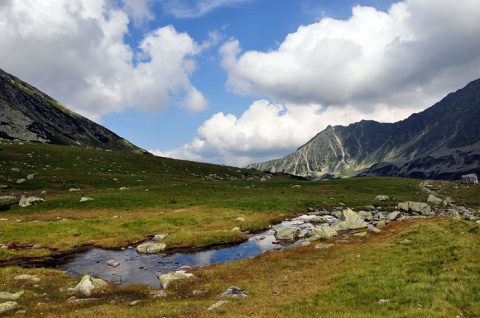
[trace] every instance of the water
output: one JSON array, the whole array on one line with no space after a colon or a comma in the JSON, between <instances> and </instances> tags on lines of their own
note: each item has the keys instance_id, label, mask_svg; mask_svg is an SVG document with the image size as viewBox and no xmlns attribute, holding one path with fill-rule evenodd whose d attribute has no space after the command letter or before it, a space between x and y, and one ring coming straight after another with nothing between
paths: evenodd
<instances>
[{"instance_id":1,"label":"water","mask_svg":"<svg viewBox=\"0 0 480 318\"><path fill-rule=\"evenodd\" d=\"M113 284L131 284L135 283L146 284L156 288L161 288L157 275L177 270L182 266L200 267L216 263L221 263L255 257L266 251L277 250L301 245L302 239L286 244L278 244L274 236L275 230L289 228L297 228L301 230L301 236L314 226L304 216L275 225L270 230L254 235L245 242L235 246L208 250L192 253L156 254L149 255L137 253L135 249L131 248L119 251L93 249L79 255L63 267L66 272L75 275L82 275L86 274L103 279ZM104 263L109 260L115 260L121 264L115 268Z\"/></svg>"}]
</instances>

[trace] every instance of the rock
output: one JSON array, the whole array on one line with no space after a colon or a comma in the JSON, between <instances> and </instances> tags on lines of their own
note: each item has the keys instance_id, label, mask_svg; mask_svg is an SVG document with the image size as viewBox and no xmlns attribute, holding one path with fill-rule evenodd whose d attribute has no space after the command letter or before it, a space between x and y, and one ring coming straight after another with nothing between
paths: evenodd
<instances>
[{"instance_id":1,"label":"rock","mask_svg":"<svg viewBox=\"0 0 480 318\"><path fill-rule=\"evenodd\" d=\"M358 229L365 228L369 225L359 217L353 210L349 209L345 209L343 212L344 219L345 220L340 222L334 226L334 229L338 231L347 230L353 230Z\"/></svg>"},{"instance_id":2,"label":"rock","mask_svg":"<svg viewBox=\"0 0 480 318\"><path fill-rule=\"evenodd\" d=\"M166 249L166 244L162 242L147 242L141 244L136 247L137 252L147 254L152 254L157 253Z\"/></svg>"},{"instance_id":3,"label":"rock","mask_svg":"<svg viewBox=\"0 0 480 318\"><path fill-rule=\"evenodd\" d=\"M361 211L359 211L358 214L359 217L365 221L371 221L373 218L373 216L371 212Z\"/></svg>"},{"instance_id":4,"label":"rock","mask_svg":"<svg viewBox=\"0 0 480 318\"><path fill-rule=\"evenodd\" d=\"M388 196L384 195L377 195L374 200L379 201L385 201L391 199Z\"/></svg>"},{"instance_id":5,"label":"rock","mask_svg":"<svg viewBox=\"0 0 480 318\"><path fill-rule=\"evenodd\" d=\"M323 243L319 243L315 245L315 249L326 249L334 246L334 244L327 244Z\"/></svg>"},{"instance_id":6,"label":"rock","mask_svg":"<svg viewBox=\"0 0 480 318\"><path fill-rule=\"evenodd\" d=\"M400 211L404 211L410 213L416 213L427 216L430 216L435 214L431 209L430 205L426 203L419 202L407 201L408 202L403 202L398 204L398 208Z\"/></svg>"},{"instance_id":7,"label":"rock","mask_svg":"<svg viewBox=\"0 0 480 318\"><path fill-rule=\"evenodd\" d=\"M275 238L280 241L293 241L299 238L300 230L298 229L281 229L275 231Z\"/></svg>"},{"instance_id":8,"label":"rock","mask_svg":"<svg viewBox=\"0 0 480 318\"><path fill-rule=\"evenodd\" d=\"M17 185L18 184L21 184L25 182L27 180L24 178L23 178L16 180Z\"/></svg>"},{"instance_id":9,"label":"rock","mask_svg":"<svg viewBox=\"0 0 480 318\"><path fill-rule=\"evenodd\" d=\"M244 298L248 297L248 293L244 290L236 286L230 286L230 287L218 297L222 298L224 297L235 298Z\"/></svg>"},{"instance_id":10,"label":"rock","mask_svg":"<svg viewBox=\"0 0 480 318\"><path fill-rule=\"evenodd\" d=\"M7 312L16 308L17 308L18 305L17 302L9 301L10 302L0 303L0 314Z\"/></svg>"},{"instance_id":11,"label":"rock","mask_svg":"<svg viewBox=\"0 0 480 318\"><path fill-rule=\"evenodd\" d=\"M389 302L391 300L387 299L380 299L378 302L379 305L382 305Z\"/></svg>"},{"instance_id":12,"label":"rock","mask_svg":"<svg viewBox=\"0 0 480 318\"><path fill-rule=\"evenodd\" d=\"M208 310L213 310L225 304L226 303L228 303L228 301L219 301L214 304L208 307Z\"/></svg>"},{"instance_id":13,"label":"rock","mask_svg":"<svg viewBox=\"0 0 480 318\"><path fill-rule=\"evenodd\" d=\"M131 188L124 187L120 187L119 190L122 191L128 190Z\"/></svg>"},{"instance_id":14,"label":"rock","mask_svg":"<svg viewBox=\"0 0 480 318\"><path fill-rule=\"evenodd\" d=\"M321 225L316 227L311 231L312 234L313 235L306 240L311 241L322 239L327 239L338 235L337 231L333 228L328 225Z\"/></svg>"},{"instance_id":15,"label":"rock","mask_svg":"<svg viewBox=\"0 0 480 318\"><path fill-rule=\"evenodd\" d=\"M155 235L152 239L154 241L160 241L164 239L164 238L168 236L168 234L159 234Z\"/></svg>"},{"instance_id":16,"label":"rock","mask_svg":"<svg viewBox=\"0 0 480 318\"><path fill-rule=\"evenodd\" d=\"M167 287L171 281L193 277L193 274L189 273L186 272L181 270L182 271L176 271L161 275L157 278L160 280L161 286L163 289L167 288Z\"/></svg>"},{"instance_id":17,"label":"rock","mask_svg":"<svg viewBox=\"0 0 480 318\"><path fill-rule=\"evenodd\" d=\"M199 290L195 290L191 293L195 296L202 295L202 294L206 294L207 292L207 290L205 289L201 289Z\"/></svg>"},{"instance_id":18,"label":"rock","mask_svg":"<svg viewBox=\"0 0 480 318\"><path fill-rule=\"evenodd\" d=\"M476 174L472 173L473 174L462 175L461 178L463 184L478 184L478 178Z\"/></svg>"},{"instance_id":19,"label":"rock","mask_svg":"<svg viewBox=\"0 0 480 318\"><path fill-rule=\"evenodd\" d=\"M0 196L0 211L5 211L10 209L11 205L18 203L18 199L14 196Z\"/></svg>"},{"instance_id":20,"label":"rock","mask_svg":"<svg viewBox=\"0 0 480 318\"><path fill-rule=\"evenodd\" d=\"M25 274L21 274L23 275L18 275L13 278L16 280L30 280L34 282L38 282L42 279L39 278L35 275Z\"/></svg>"},{"instance_id":21,"label":"rock","mask_svg":"<svg viewBox=\"0 0 480 318\"><path fill-rule=\"evenodd\" d=\"M70 187L69 192L77 192L82 190L79 188L71 188Z\"/></svg>"},{"instance_id":22,"label":"rock","mask_svg":"<svg viewBox=\"0 0 480 318\"><path fill-rule=\"evenodd\" d=\"M14 293L4 292L0 292L0 299L13 300L18 300L20 297L24 292L25 291L19 291L21 292Z\"/></svg>"},{"instance_id":23,"label":"rock","mask_svg":"<svg viewBox=\"0 0 480 318\"><path fill-rule=\"evenodd\" d=\"M235 221L244 222L246 221L245 218L241 217L237 217L235 220Z\"/></svg>"},{"instance_id":24,"label":"rock","mask_svg":"<svg viewBox=\"0 0 480 318\"><path fill-rule=\"evenodd\" d=\"M68 290L71 291L81 294L81 295L86 297L90 297L93 290L100 289L105 287L109 284L103 280L98 278L95 278L89 275L85 275L77 285L73 288L69 288Z\"/></svg>"},{"instance_id":25,"label":"rock","mask_svg":"<svg viewBox=\"0 0 480 318\"><path fill-rule=\"evenodd\" d=\"M301 246L307 246L311 245L311 242L309 241L303 241L301 244Z\"/></svg>"},{"instance_id":26,"label":"rock","mask_svg":"<svg viewBox=\"0 0 480 318\"><path fill-rule=\"evenodd\" d=\"M81 197L80 202L83 202L95 200L93 198L89 197Z\"/></svg>"},{"instance_id":27,"label":"rock","mask_svg":"<svg viewBox=\"0 0 480 318\"><path fill-rule=\"evenodd\" d=\"M32 174L29 174L27 177L28 180L33 180L35 178L36 174L36 173Z\"/></svg>"},{"instance_id":28,"label":"rock","mask_svg":"<svg viewBox=\"0 0 480 318\"><path fill-rule=\"evenodd\" d=\"M106 264L113 267L116 267L120 265L120 262L116 261L112 259L113 260L108 260L104 263Z\"/></svg>"},{"instance_id":29,"label":"rock","mask_svg":"<svg viewBox=\"0 0 480 318\"><path fill-rule=\"evenodd\" d=\"M235 227L230 230L233 232L239 232L242 230L238 227Z\"/></svg>"},{"instance_id":30,"label":"rock","mask_svg":"<svg viewBox=\"0 0 480 318\"><path fill-rule=\"evenodd\" d=\"M392 221L397 219L401 214L399 211L394 211L390 213L386 216L386 218L387 220Z\"/></svg>"},{"instance_id":31,"label":"rock","mask_svg":"<svg viewBox=\"0 0 480 318\"><path fill-rule=\"evenodd\" d=\"M405 239L399 242L402 244L410 244L411 242L411 240L407 239Z\"/></svg>"},{"instance_id":32,"label":"rock","mask_svg":"<svg viewBox=\"0 0 480 318\"><path fill-rule=\"evenodd\" d=\"M19 206L22 207L27 207L33 204L36 204L40 202L44 202L44 199L37 197L34 196L26 197L22 195L22 196L19 202Z\"/></svg>"},{"instance_id":33,"label":"rock","mask_svg":"<svg viewBox=\"0 0 480 318\"><path fill-rule=\"evenodd\" d=\"M133 306L138 304L140 301L141 300L136 300L131 302L130 301L129 306Z\"/></svg>"},{"instance_id":34,"label":"rock","mask_svg":"<svg viewBox=\"0 0 480 318\"><path fill-rule=\"evenodd\" d=\"M430 203L435 205L439 205L443 204L443 200L439 198L438 198L432 194L429 194L427 201L427 203Z\"/></svg>"},{"instance_id":35,"label":"rock","mask_svg":"<svg viewBox=\"0 0 480 318\"><path fill-rule=\"evenodd\" d=\"M156 290L154 291L153 291L149 294L154 298L162 297L167 297L167 293L165 291L161 290Z\"/></svg>"}]
</instances>

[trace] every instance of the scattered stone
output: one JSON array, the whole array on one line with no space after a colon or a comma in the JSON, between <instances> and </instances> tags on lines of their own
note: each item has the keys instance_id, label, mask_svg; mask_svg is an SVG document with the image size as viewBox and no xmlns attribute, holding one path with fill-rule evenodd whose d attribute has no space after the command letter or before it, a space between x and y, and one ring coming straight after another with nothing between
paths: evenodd
<instances>
[{"instance_id":1,"label":"scattered stone","mask_svg":"<svg viewBox=\"0 0 480 318\"><path fill-rule=\"evenodd\" d=\"M167 297L167 293L165 291L161 290L156 290L154 291L153 291L149 294L154 298L160 298Z\"/></svg>"},{"instance_id":2,"label":"scattered stone","mask_svg":"<svg viewBox=\"0 0 480 318\"><path fill-rule=\"evenodd\" d=\"M18 305L17 302L9 301L10 302L0 303L0 314L7 312L16 308L17 308Z\"/></svg>"},{"instance_id":3,"label":"scattered stone","mask_svg":"<svg viewBox=\"0 0 480 318\"><path fill-rule=\"evenodd\" d=\"M322 224L322 225L315 227L311 232L312 236L306 239L309 241L313 241L321 239L327 239L338 235L337 231L335 229L328 225Z\"/></svg>"},{"instance_id":4,"label":"scattered stone","mask_svg":"<svg viewBox=\"0 0 480 318\"><path fill-rule=\"evenodd\" d=\"M388 196L384 195L377 195L374 200L379 201L386 201L390 199Z\"/></svg>"},{"instance_id":5,"label":"scattered stone","mask_svg":"<svg viewBox=\"0 0 480 318\"><path fill-rule=\"evenodd\" d=\"M478 184L478 176L474 173L472 174L462 175L461 178L463 184Z\"/></svg>"},{"instance_id":6,"label":"scattered stone","mask_svg":"<svg viewBox=\"0 0 480 318\"><path fill-rule=\"evenodd\" d=\"M432 194L429 194L427 201L427 203L430 203L435 205L439 205L443 204L443 200L439 198L438 198Z\"/></svg>"},{"instance_id":7,"label":"scattered stone","mask_svg":"<svg viewBox=\"0 0 480 318\"><path fill-rule=\"evenodd\" d=\"M410 213L416 213L422 215L428 216L432 216L436 214L431 210L431 209L430 205L426 203L409 201L407 201L398 204L398 210L403 211Z\"/></svg>"},{"instance_id":8,"label":"scattered stone","mask_svg":"<svg viewBox=\"0 0 480 318\"><path fill-rule=\"evenodd\" d=\"M20 169L18 168L11 168L11 171L14 172L20 172Z\"/></svg>"},{"instance_id":9,"label":"scattered stone","mask_svg":"<svg viewBox=\"0 0 480 318\"><path fill-rule=\"evenodd\" d=\"M24 292L25 291L19 291L21 292L14 293L4 292L0 292L0 299L13 300L18 300L20 297Z\"/></svg>"},{"instance_id":10,"label":"scattered stone","mask_svg":"<svg viewBox=\"0 0 480 318\"><path fill-rule=\"evenodd\" d=\"M301 185L294 185L292 186L290 187L292 188L301 188Z\"/></svg>"},{"instance_id":11,"label":"scattered stone","mask_svg":"<svg viewBox=\"0 0 480 318\"><path fill-rule=\"evenodd\" d=\"M298 229L281 229L275 231L275 238L280 241L293 241L299 238L300 230Z\"/></svg>"},{"instance_id":12,"label":"scattered stone","mask_svg":"<svg viewBox=\"0 0 480 318\"><path fill-rule=\"evenodd\" d=\"M16 280L30 280L34 282L38 282L42 279L39 278L35 275L25 274L21 274L23 275L18 275L13 278Z\"/></svg>"},{"instance_id":13,"label":"scattered stone","mask_svg":"<svg viewBox=\"0 0 480 318\"><path fill-rule=\"evenodd\" d=\"M201 289L199 290L195 290L191 293L195 296L202 295L202 294L206 294L207 292L207 290L205 289Z\"/></svg>"},{"instance_id":14,"label":"scattered stone","mask_svg":"<svg viewBox=\"0 0 480 318\"><path fill-rule=\"evenodd\" d=\"M152 254L160 252L166 249L166 244L162 242L147 242L141 244L136 247L137 252L147 254Z\"/></svg>"},{"instance_id":15,"label":"scattered stone","mask_svg":"<svg viewBox=\"0 0 480 318\"><path fill-rule=\"evenodd\" d=\"M171 281L193 277L193 274L185 272L186 271L174 271L176 272L172 272L165 274L161 275L158 277L160 281L162 289L168 288L167 287Z\"/></svg>"},{"instance_id":16,"label":"scattered stone","mask_svg":"<svg viewBox=\"0 0 480 318\"><path fill-rule=\"evenodd\" d=\"M319 243L315 245L315 249L326 249L330 248L334 246L334 244Z\"/></svg>"},{"instance_id":17,"label":"scattered stone","mask_svg":"<svg viewBox=\"0 0 480 318\"><path fill-rule=\"evenodd\" d=\"M301 244L301 246L307 246L311 245L311 242L309 241L303 241Z\"/></svg>"},{"instance_id":18,"label":"scattered stone","mask_svg":"<svg viewBox=\"0 0 480 318\"><path fill-rule=\"evenodd\" d=\"M339 222L339 223L334 226L334 229L338 231L347 230L353 230L358 229L365 228L369 225L364 221L352 210L348 208L343 211L344 221Z\"/></svg>"},{"instance_id":19,"label":"scattered stone","mask_svg":"<svg viewBox=\"0 0 480 318\"><path fill-rule=\"evenodd\" d=\"M28 206L42 202L44 202L44 199L37 197L34 196L26 197L22 195L22 196L19 202L19 206L22 207L28 207Z\"/></svg>"},{"instance_id":20,"label":"scattered stone","mask_svg":"<svg viewBox=\"0 0 480 318\"><path fill-rule=\"evenodd\" d=\"M358 215L362 220L367 221L371 221L373 218L373 214L370 212L364 211L360 211L359 210Z\"/></svg>"},{"instance_id":21,"label":"scattered stone","mask_svg":"<svg viewBox=\"0 0 480 318\"><path fill-rule=\"evenodd\" d=\"M72 291L80 294L83 296L90 297L93 290L100 289L105 287L109 284L103 280L98 278L95 278L89 275L85 275L77 285L73 288L70 288L67 290Z\"/></svg>"},{"instance_id":22,"label":"scattered stone","mask_svg":"<svg viewBox=\"0 0 480 318\"><path fill-rule=\"evenodd\" d=\"M0 196L0 211L10 210L11 205L18 203L18 199L14 196Z\"/></svg>"},{"instance_id":23,"label":"scattered stone","mask_svg":"<svg viewBox=\"0 0 480 318\"><path fill-rule=\"evenodd\" d=\"M237 217L235 220L235 221L244 222L246 221L245 218L241 217Z\"/></svg>"},{"instance_id":24,"label":"scattered stone","mask_svg":"<svg viewBox=\"0 0 480 318\"><path fill-rule=\"evenodd\" d=\"M152 239L154 241L160 241L164 239L164 238L168 236L168 234L159 234L155 235Z\"/></svg>"},{"instance_id":25,"label":"scattered stone","mask_svg":"<svg viewBox=\"0 0 480 318\"><path fill-rule=\"evenodd\" d=\"M378 302L379 305L382 305L386 303L390 302L390 299L380 299Z\"/></svg>"},{"instance_id":26,"label":"scattered stone","mask_svg":"<svg viewBox=\"0 0 480 318\"><path fill-rule=\"evenodd\" d=\"M140 301L141 300L136 300L131 302L130 301L129 306L133 306L138 304Z\"/></svg>"},{"instance_id":27,"label":"scattered stone","mask_svg":"<svg viewBox=\"0 0 480 318\"><path fill-rule=\"evenodd\" d=\"M70 187L69 192L77 192L82 190L79 188L71 188Z\"/></svg>"},{"instance_id":28,"label":"scattered stone","mask_svg":"<svg viewBox=\"0 0 480 318\"><path fill-rule=\"evenodd\" d=\"M389 213L386 217L387 220L391 221L396 220L400 215L401 217L401 213L398 211L394 211L390 213Z\"/></svg>"},{"instance_id":29,"label":"scattered stone","mask_svg":"<svg viewBox=\"0 0 480 318\"><path fill-rule=\"evenodd\" d=\"M248 293L244 290L239 287L235 286L230 286L226 291L219 295L219 298L227 297L234 298L244 298L248 297Z\"/></svg>"},{"instance_id":30,"label":"scattered stone","mask_svg":"<svg viewBox=\"0 0 480 318\"><path fill-rule=\"evenodd\" d=\"M81 197L80 202L83 202L95 200L93 198L89 197Z\"/></svg>"},{"instance_id":31,"label":"scattered stone","mask_svg":"<svg viewBox=\"0 0 480 318\"><path fill-rule=\"evenodd\" d=\"M224 300L220 301L219 301L212 305L208 307L208 310L213 310L229 302L227 301L222 301Z\"/></svg>"},{"instance_id":32,"label":"scattered stone","mask_svg":"<svg viewBox=\"0 0 480 318\"><path fill-rule=\"evenodd\" d=\"M104 263L106 264L113 267L116 267L120 265L120 262L116 261L112 259L110 260L108 260Z\"/></svg>"},{"instance_id":33,"label":"scattered stone","mask_svg":"<svg viewBox=\"0 0 480 318\"><path fill-rule=\"evenodd\" d=\"M410 244L411 242L411 240L407 239L405 239L399 242L402 244Z\"/></svg>"},{"instance_id":34,"label":"scattered stone","mask_svg":"<svg viewBox=\"0 0 480 318\"><path fill-rule=\"evenodd\" d=\"M240 232L241 231L240 227L235 227L230 230L233 232Z\"/></svg>"},{"instance_id":35,"label":"scattered stone","mask_svg":"<svg viewBox=\"0 0 480 318\"><path fill-rule=\"evenodd\" d=\"M24 178L23 178L16 180L17 185L18 184L21 184L25 182L27 180Z\"/></svg>"},{"instance_id":36,"label":"scattered stone","mask_svg":"<svg viewBox=\"0 0 480 318\"><path fill-rule=\"evenodd\" d=\"M29 174L27 177L28 180L33 180L35 178L36 174L36 173L32 174Z\"/></svg>"},{"instance_id":37,"label":"scattered stone","mask_svg":"<svg viewBox=\"0 0 480 318\"><path fill-rule=\"evenodd\" d=\"M122 191L128 190L131 188L124 187L120 187L119 190Z\"/></svg>"}]
</instances>

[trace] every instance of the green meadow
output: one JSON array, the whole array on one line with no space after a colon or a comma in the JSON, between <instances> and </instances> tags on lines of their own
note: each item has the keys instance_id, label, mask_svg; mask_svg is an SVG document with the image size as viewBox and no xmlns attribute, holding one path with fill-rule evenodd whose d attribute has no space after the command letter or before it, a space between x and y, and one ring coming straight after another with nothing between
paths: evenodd
<instances>
[{"instance_id":1,"label":"green meadow","mask_svg":"<svg viewBox=\"0 0 480 318\"><path fill-rule=\"evenodd\" d=\"M378 234L372 234L366 238L338 237L324 242L334 244L330 249L315 249L314 245L276 252L267 252L255 258L191 270L195 278L173 282L166 291L167 297L151 297L152 287L138 285L111 286L94 294L94 299L82 302L68 301L72 295L66 290L76 285L80 278L70 276L57 269L18 267L25 260L45 260L92 247L122 248L134 245L157 234L166 234L167 251L190 250L245 241L248 233L257 232L283 220L313 210L351 208L358 211L373 205L387 211L394 211L397 203L408 200L425 202L428 195L419 188L421 180L396 178L359 178L312 182L285 175L274 175L252 170L143 155L72 147L35 144L0 144L0 196L35 196L45 199L42 203L23 208L16 205L0 213L0 244L6 248L0 248L0 292L26 291L18 301L18 308L2 315L14 317L19 310L30 316L55 317L217 317L476 317L480 316L480 245L480 227L476 222L449 218L436 218L391 222ZM465 187L456 182L432 182L443 196L451 196L457 204L480 209L480 191L478 186ZM218 295L232 285L240 286L250 294L247 298L235 299L213 310L206 309L218 301ZM40 282L15 280L15 276L22 274L38 275ZM380 194L388 195L391 199L380 203L373 199ZM194 290L205 290L202 295L193 295ZM81 203L81 197L94 199ZM238 226L242 232L230 230Z\"/></svg>"}]
</instances>

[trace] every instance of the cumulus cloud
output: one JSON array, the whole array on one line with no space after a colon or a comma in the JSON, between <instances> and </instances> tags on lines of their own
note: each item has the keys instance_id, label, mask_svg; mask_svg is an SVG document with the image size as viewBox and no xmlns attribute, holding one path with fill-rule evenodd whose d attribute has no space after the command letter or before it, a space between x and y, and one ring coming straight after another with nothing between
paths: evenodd
<instances>
[{"instance_id":1,"label":"cumulus cloud","mask_svg":"<svg viewBox=\"0 0 480 318\"><path fill-rule=\"evenodd\" d=\"M235 166L244 166L251 163L280 157L294 150L312 138L328 125L346 125L362 119L370 119L380 121L391 121L405 118L412 112L412 108L392 108L383 104L378 104L373 107L374 111L367 116L359 110L351 105L325 108L317 104L300 105L294 104L277 104L264 100L257 100L238 118L231 114L217 113L203 123L198 130L198 137L179 148L167 151L151 151L156 155L196 161L202 161L222 163Z\"/></svg>"},{"instance_id":2,"label":"cumulus cloud","mask_svg":"<svg viewBox=\"0 0 480 318\"><path fill-rule=\"evenodd\" d=\"M182 106L195 111L205 109L207 102L202 93L192 85L190 78L195 68L195 56L199 54L204 47L198 44L186 33L179 33L171 26L159 28L145 35L138 48L133 48L124 41L129 29L130 18L139 19L152 18L145 1L135 2L127 0L119 7L113 2L105 0L94 1L82 0L46 1L24 0L5 2L0 7L0 67L45 91L76 111L98 122L105 113L121 111L129 106L151 111L163 108L173 100Z\"/></svg>"},{"instance_id":3,"label":"cumulus cloud","mask_svg":"<svg viewBox=\"0 0 480 318\"><path fill-rule=\"evenodd\" d=\"M164 9L166 11L177 18L191 18L203 16L207 14L212 11L221 7L230 7L239 5L245 3L251 2L253 0L165 0L161 2Z\"/></svg>"},{"instance_id":4,"label":"cumulus cloud","mask_svg":"<svg viewBox=\"0 0 480 318\"><path fill-rule=\"evenodd\" d=\"M277 49L265 52L255 51L242 52L239 40L232 39L223 45L220 52L223 57L222 65L228 73L228 87L237 93L254 96L265 96L282 102L305 103L318 103L326 106L351 104L365 111L372 111L371 105L385 103L391 106L417 105L418 109L423 109L442 96L446 90L459 88L466 84L465 79L474 80L480 72L480 42L477 37L480 32L480 1L468 0L453 3L448 0L407 0L392 5L388 12L382 12L370 7L357 6L353 8L352 15L348 20L338 20L326 17L316 23L299 27L296 32L289 34Z\"/></svg>"}]
</instances>

